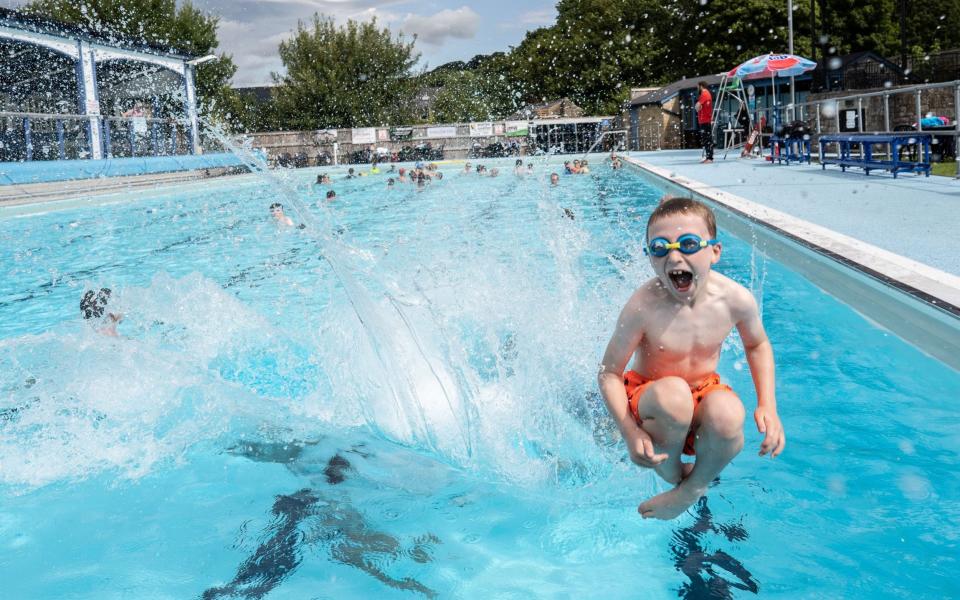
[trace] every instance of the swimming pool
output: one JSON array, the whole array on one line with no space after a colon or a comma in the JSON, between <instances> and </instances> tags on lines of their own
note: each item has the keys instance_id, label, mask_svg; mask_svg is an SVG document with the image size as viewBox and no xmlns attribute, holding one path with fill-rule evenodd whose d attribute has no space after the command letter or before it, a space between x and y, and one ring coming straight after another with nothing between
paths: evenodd
<instances>
[{"instance_id":1,"label":"swimming pool","mask_svg":"<svg viewBox=\"0 0 960 600\"><path fill-rule=\"evenodd\" d=\"M748 423L745 447L702 502L675 523L641 522L635 506L663 485L629 464L595 389L596 366L624 298L652 272L639 250L643 224L660 193L636 173L598 168L592 176L562 178L557 189L546 184L549 167L538 164L535 177L479 178L449 166L444 180L419 191L410 185L387 191L384 176L334 182L339 199L327 209L317 205L316 170L289 175L311 211L309 230L277 229L266 212L277 191L251 177L173 188L0 220L0 368L4 374L0 411L0 573L12 598L195 597L213 598L486 597L943 597L954 594L960 532L960 417L951 402L960 395L960 374L905 343L724 230L721 270L756 293L777 355L779 409L789 437L787 451L774 461L756 456L760 436ZM77 306L84 287L111 286L125 316L118 341L95 334L79 321ZM755 398L741 345L734 336L725 346L719 370L752 409Z\"/></svg>"}]
</instances>

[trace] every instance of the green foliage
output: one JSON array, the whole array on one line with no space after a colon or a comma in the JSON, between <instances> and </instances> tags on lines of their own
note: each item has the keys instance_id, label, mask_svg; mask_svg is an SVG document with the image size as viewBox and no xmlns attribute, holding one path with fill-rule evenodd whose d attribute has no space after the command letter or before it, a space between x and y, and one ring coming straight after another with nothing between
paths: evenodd
<instances>
[{"instance_id":1,"label":"green foliage","mask_svg":"<svg viewBox=\"0 0 960 600\"><path fill-rule=\"evenodd\" d=\"M492 55L478 55L466 63L459 61L442 65L418 77L416 82L418 89L433 88L437 89L430 113L425 120L435 122L458 122L491 120L504 118L515 111L517 106L505 66L503 52Z\"/></svg>"},{"instance_id":2,"label":"green foliage","mask_svg":"<svg viewBox=\"0 0 960 600\"><path fill-rule=\"evenodd\" d=\"M360 23L351 20L340 28L330 19L315 14L311 23L300 22L293 38L280 44L279 53L286 70L285 74L275 74L277 111L280 126L292 129L312 129L330 127L353 127L407 123L412 117L413 82L410 72L418 57L413 51L413 42L406 43L401 36L395 41L388 29L379 29L375 21Z\"/></svg>"},{"instance_id":3,"label":"green foliage","mask_svg":"<svg viewBox=\"0 0 960 600\"><path fill-rule=\"evenodd\" d=\"M216 33L219 20L216 16L206 15L187 1L178 6L176 0L34 0L23 8L24 12L64 23L83 26L99 34L122 41L157 46L175 53L202 56L212 53L218 45ZM208 112L213 106L215 115L224 117L232 106L236 106L239 100L228 84L237 69L230 56L221 53L219 60L207 62L196 67L197 93L201 111Z\"/></svg>"}]
</instances>

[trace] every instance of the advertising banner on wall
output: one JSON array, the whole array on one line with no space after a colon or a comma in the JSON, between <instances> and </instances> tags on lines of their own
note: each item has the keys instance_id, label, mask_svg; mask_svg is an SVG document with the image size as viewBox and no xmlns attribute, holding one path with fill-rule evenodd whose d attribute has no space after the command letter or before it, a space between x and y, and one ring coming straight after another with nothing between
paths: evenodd
<instances>
[{"instance_id":1,"label":"advertising banner on wall","mask_svg":"<svg viewBox=\"0 0 960 600\"><path fill-rule=\"evenodd\" d=\"M376 142L376 128L370 128L353 128L351 138L353 144L371 144Z\"/></svg>"},{"instance_id":2,"label":"advertising banner on wall","mask_svg":"<svg viewBox=\"0 0 960 600\"><path fill-rule=\"evenodd\" d=\"M456 137L457 130L456 126L439 126L437 127L428 127L426 131L426 138L439 138Z\"/></svg>"},{"instance_id":3,"label":"advertising banner on wall","mask_svg":"<svg viewBox=\"0 0 960 600\"><path fill-rule=\"evenodd\" d=\"M389 129L377 129L377 141L390 141L390 133Z\"/></svg>"},{"instance_id":4,"label":"advertising banner on wall","mask_svg":"<svg viewBox=\"0 0 960 600\"><path fill-rule=\"evenodd\" d=\"M506 135L509 137L515 137L526 136L528 133L528 121L505 121L506 131Z\"/></svg>"},{"instance_id":5,"label":"advertising banner on wall","mask_svg":"<svg viewBox=\"0 0 960 600\"><path fill-rule=\"evenodd\" d=\"M469 135L472 137L489 136L493 135L493 122L480 122L478 123L469 123Z\"/></svg>"}]
</instances>

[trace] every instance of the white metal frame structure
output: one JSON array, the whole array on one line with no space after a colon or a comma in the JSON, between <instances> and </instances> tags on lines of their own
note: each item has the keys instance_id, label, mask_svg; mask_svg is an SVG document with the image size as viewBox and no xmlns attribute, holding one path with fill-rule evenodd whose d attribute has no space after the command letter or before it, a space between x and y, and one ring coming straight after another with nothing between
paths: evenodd
<instances>
[{"instance_id":1,"label":"white metal frame structure","mask_svg":"<svg viewBox=\"0 0 960 600\"><path fill-rule=\"evenodd\" d=\"M173 54L164 54L109 45L77 34L65 33L61 35L17 27L8 19L0 25L0 40L8 40L43 47L71 58L75 62L79 101L78 112L88 118L87 132L91 159L104 159L104 146L97 71L97 64L112 60L123 60L155 65L173 72L183 79L184 112L190 128L191 153L200 154L199 122L196 101L194 65L198 61L192 57Z\"/></svg>"}]
</instances>

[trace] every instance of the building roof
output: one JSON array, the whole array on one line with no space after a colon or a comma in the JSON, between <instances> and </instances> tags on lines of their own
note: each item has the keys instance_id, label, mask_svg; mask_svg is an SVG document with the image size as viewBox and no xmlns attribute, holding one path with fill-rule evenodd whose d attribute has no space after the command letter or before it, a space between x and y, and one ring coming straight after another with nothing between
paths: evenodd
<instances>
[{"instance_id":1,"label":"building roof","mask_svg":"<svg viewBox=\"0 0 960 600\"><path fill-rule=\"evenodd\" d=\"M583 115L585 111L566 97L541 103L529 104L509 117L510 120L521 120L529 118L535 118L539 119L548 118L555 118L572 116L574 117ZM552 113L558 109L560 114L552 115Z\"/></svg>"},{"instance_id":2,"label":"building roof","mask_svg":"<svg viewBox=\"0 0 960 600\"><path fill-rule=\"evenodd\" d=\"M831 70L845 69L859 62L866 61L870 61L880 63L893 70L900 71L900 66L893 62L871 51L859 51L840 56L827 62L833 62ZM839 63L835 62L839 59Z\"/></svg>"},{"instance_id":3,"label":"building roof","mask_svg":"<svg viewBox=\"0 0 960 600\"><path fill-rule=\"evenodd\" d=\"M719 85L723 75L708 75L699 77L682 79L669 84L656 90L639 96L630 101L630 107L641 105L655 104L662 104L680 93L684 89L696 88L699 81L705 81L709 85Z\"/></svg>"},{"instance_id":4,"label":"building roof","mask_svg":"<svg viewBox=\"0 0 960 600\"><path fill-rule=\"evenodd\" d=\"M233 89L241 95L251 99L259 103L264 103L271 100L272 90L278 86L275 85L263 85L259 86L252 86L236 87Z\"/></svg>"},{"instance_id":5,"label":"building roof","mask_svg":"<svg viewBox=\"0 0 960 600\"><path fill-rule=\"evenodd\" d=\"M86 25L70 24L5 8L0 7L0 26L39 33L69 39L81 39L104 46L132 50L186 60L196 57L180 49L171 47L166 47L141 41L119 39L115 36L105 34Z\"/></svg>"}]
</instances>

